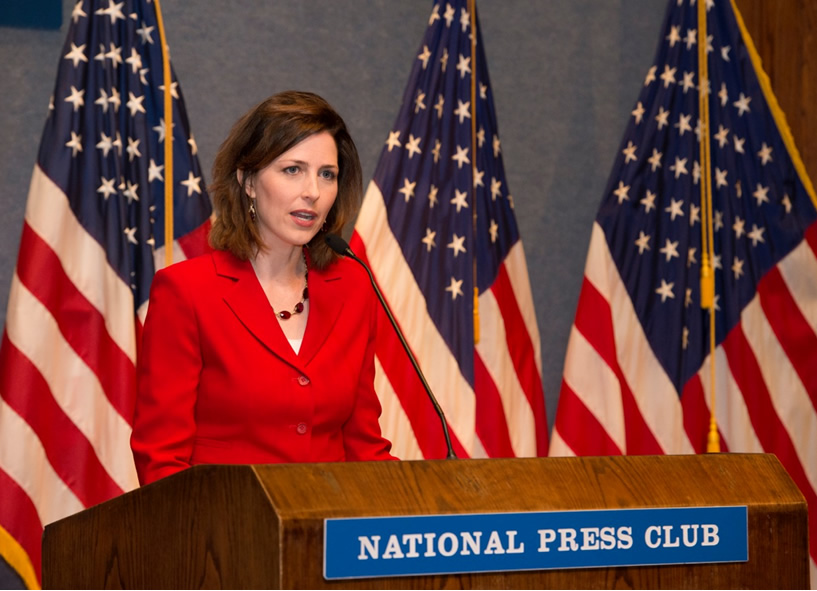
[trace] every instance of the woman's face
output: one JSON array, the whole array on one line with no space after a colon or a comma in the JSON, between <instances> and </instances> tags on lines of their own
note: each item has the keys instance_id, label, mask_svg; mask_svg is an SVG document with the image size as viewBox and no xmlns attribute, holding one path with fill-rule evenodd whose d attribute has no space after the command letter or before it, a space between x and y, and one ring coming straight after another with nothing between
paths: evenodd
<instances>
[{"instance_id":1,"label":"woman's face","mask_svg":"<svg viewBox=\"0 0 817 591\"><path fill-rule=\"evenodd\" d=\"M258 229L264 245L271 250L307 244L322 227L338 193L338 178L339 172L337 146L333 137L326 131L308 137L274 160L257 174L248 188L249 196L255 199Z\"/></svg>"}]
</instances>

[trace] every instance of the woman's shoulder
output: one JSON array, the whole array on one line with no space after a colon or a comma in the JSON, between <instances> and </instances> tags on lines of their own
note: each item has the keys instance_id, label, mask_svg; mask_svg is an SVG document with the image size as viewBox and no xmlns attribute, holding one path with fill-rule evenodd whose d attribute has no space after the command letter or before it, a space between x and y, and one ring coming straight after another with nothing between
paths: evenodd
<instances>
[{"instance_id":1,"label":"woman's shoulder","mask_svg":"<svg viewBox=\"0 0 817 591\"><path fill-rule=\"evenodd\" d=\"M157 271L155 277L157 279L163 279L171 281L188 281L212 272L214 266L213 261L213 253L206 253L195 257L176 262Z\"/></svg>"},{"instance_id":2,"label":"woman's shoulder","mask_svg":"<svg viewBox=\"0 0 817 591\"><path fill-rule=\"evenodd\" d=\"M179 281L194 281L198 279L208 279L220 275L233 276L248 264L226 251L220 251L216 250L188 259L174 263L156 272L156 276Z\"/></svg>"},{"instance_id":3,"label":"woman's shoulder","mask_svg":"<svg viewBox=\"0 0 817 591\"><path fill-rule=\"evenodd\" d=\"M344 284L349 284L349 286L361 286L368 285L370 281L367 273L361 264L348 257L339 257L324 269L316 272L326 281L335 281L340 280Z\"/></svg>"},{"instance_id":4,"label":"woman's shoulder","mask_svg":"<svg viewBox=\"0 0 817 591\"><path fill-rule=\"evenodd\" d=\"M172 285L181 290L186 292L191 290L200 293L204 290L210 290L228 277L229 284L241 274L243 266L249 264L241 261L229 252L223 251L213 251L186 260L177 262L158 271L155 275L153 280L154 284Z\"/></svg>"}]
</instances>

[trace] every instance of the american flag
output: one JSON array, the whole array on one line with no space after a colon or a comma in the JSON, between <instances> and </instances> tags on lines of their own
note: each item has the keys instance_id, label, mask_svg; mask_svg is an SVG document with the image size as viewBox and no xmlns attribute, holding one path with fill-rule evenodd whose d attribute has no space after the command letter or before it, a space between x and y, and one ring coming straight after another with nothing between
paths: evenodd
<instances>
[{"instance_id":1,"label":"american flag","mask_svg":"<svg viewBox=\"0 0 817 591\"><path fill-rule=\"evenodd\" d=\"M359 258L367 260L447 418L454 447L459 457L497 457L546 455L547 431L541 376L540 342L524 254L503 167L500 141L482 41L470 4L460 1L434 1L427 29L414 62L397 121L389 133L350 242ZM378 336L376 388L383 406L382 429L394 444L393 453L404 459L445 458L445 445L440 423L398 340L383 315ZM475 288L478 292L478 326L475 322ZM476 53L472 56L472 35L476 35ZM472 76L476 76L474 89L476 101L472 100Z\"/></svg>"},{"instance_id":2,"label":"american flag","mask_svg":"<svg viewBox=\"0 0 817 591\"><path fill-rule=\"evenodd\" d=\"M0 355L0 529L2 556L29 587L36 587L40 578L40 541L44 525L137 487L138 483L129 446L139 336L152 277L165 260L164 225L165 137L173 133L174 261L205 251L211 206L205 189L178 82L172 78L172 133L164 122L162 53L155 6L148 0L81 0L74 7L30 187L16 272L13 278Z\"/></svg>"},{"instance_id":3,"label":"american flag","mask_svg":"<svg viewBox=\"0 0 817 591\"><path fill-rule=\"evenodd\" d=\"M622 141L593 229L579 303L569 342L550 450L551 455L661 454L705 452L713 398L722 451L775 453L805 496L809 505L811 557L817 557L817 212L817 199L753 46L736 9L728 0L706 1L709 85L703 84L709 106L712 204L715 292L715 352L711 354L709 311L701 307L702 231L700 137L697 6L694 0L672 0L667 12L656 58L646 77ZM715 366L715 392L711 390L711 363ZM812 581L817 585L813 560Z\"/></svg>"}]
</instances>

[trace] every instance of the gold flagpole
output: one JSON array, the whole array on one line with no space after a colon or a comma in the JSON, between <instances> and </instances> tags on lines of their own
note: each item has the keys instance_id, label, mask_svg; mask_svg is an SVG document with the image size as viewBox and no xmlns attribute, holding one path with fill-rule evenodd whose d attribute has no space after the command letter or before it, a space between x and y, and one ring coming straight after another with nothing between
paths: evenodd
<instances>
[{"instance_id":1,"label":"gold flagpole","mask_svg":"<svg viewBox=\"0 0 817 591\"><path fill-rule=\"evenodd\" d=\"M714 301L715 292L714 271L712 263L714 257L710 146L708 88L709 83L708 72L706 14L706 2L700 0L697 5L698 27L699 102L701 128L700 145L702 236L702 258L700 284L702 308L709 310L710 390L710 423L707 441L707 452L715 453L720 451L720 445L716 415L715 310Z\"/></svg>"},{"instance_id":2,"label":"gold flagpole","mask_svg":"<svg viewBox=\"0 0 817 591\"><path fill-rule=\"evenodd\" d=\"M171 265L173 261L174 222L173 193L173 132L172 109L171 76L169 57L159 0L154 0L156 12L157 23L161 46L163 70L165 139L164 150L165 169L164 192L164 204L165 222L164 226L165 266Z\"/></svg>"}]
</instances>

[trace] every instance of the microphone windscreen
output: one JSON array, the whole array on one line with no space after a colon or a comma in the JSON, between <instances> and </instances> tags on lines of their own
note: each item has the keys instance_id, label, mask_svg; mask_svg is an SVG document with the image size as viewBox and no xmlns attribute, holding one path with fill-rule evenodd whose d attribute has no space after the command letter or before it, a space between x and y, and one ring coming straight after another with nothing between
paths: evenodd
<instances>
[{"instance_id":1,"label":"microphone windscreen","mask_svg":"<svg viewBox=\"0 0 817 591\"><path fill-rule=\"evenodd\" d=\"M325 234L325 240L326 244L335 252L338 254L345 256L349 253L350 249L348 243L341 237L337 235L333 234Z\"/></svg>"}]
</instances>

